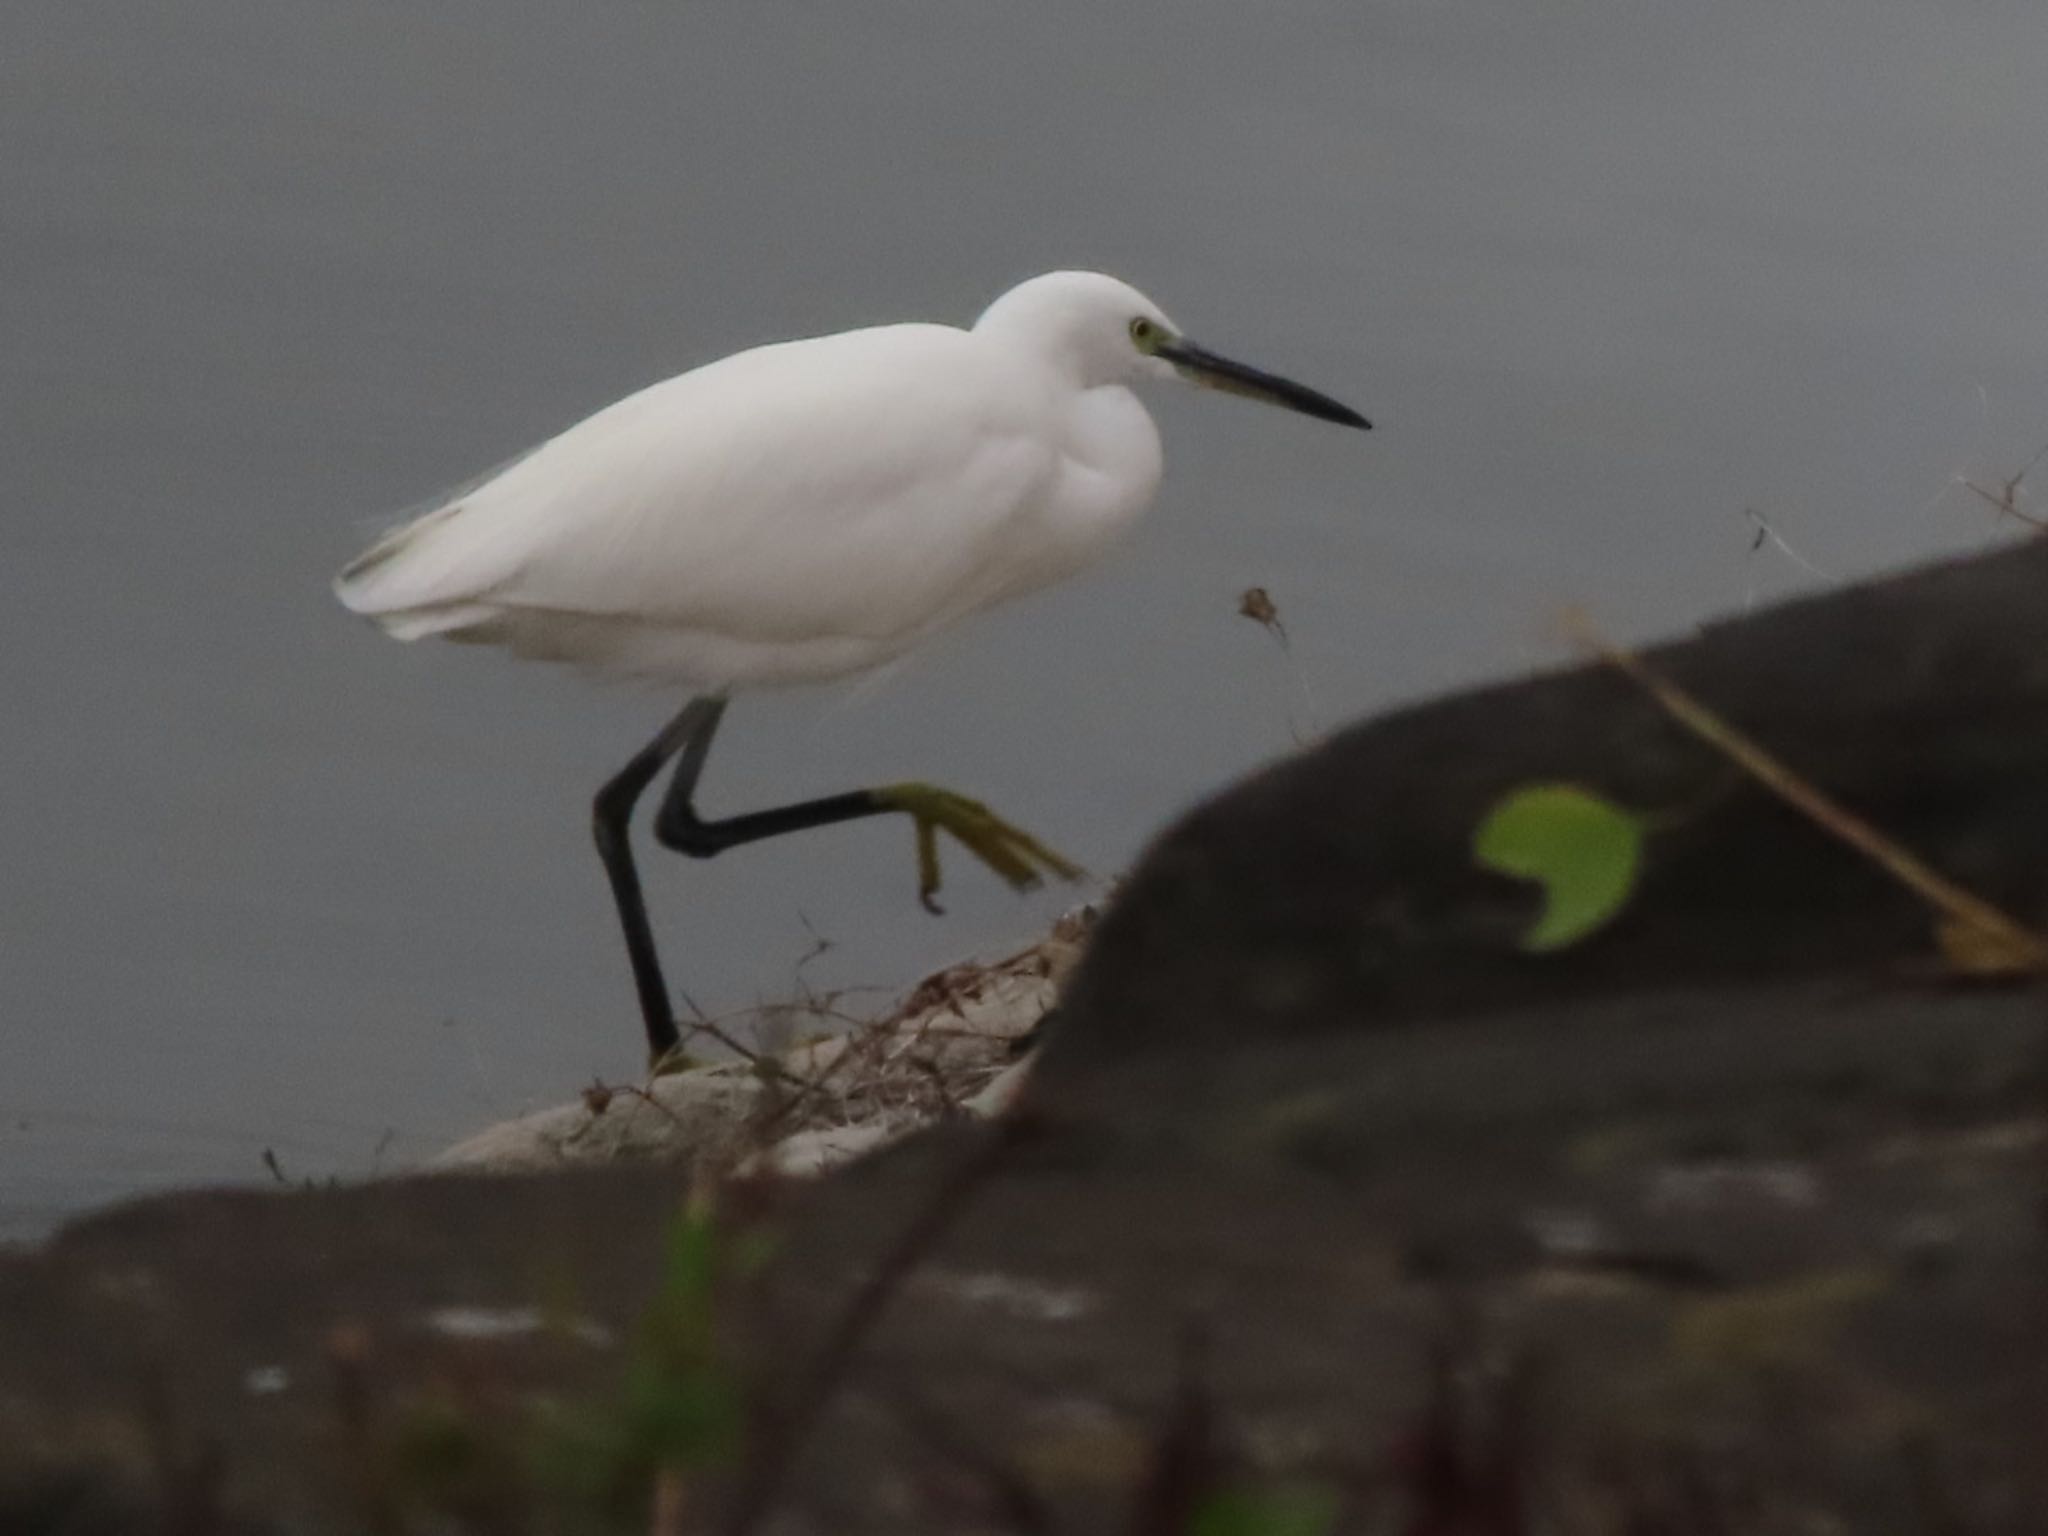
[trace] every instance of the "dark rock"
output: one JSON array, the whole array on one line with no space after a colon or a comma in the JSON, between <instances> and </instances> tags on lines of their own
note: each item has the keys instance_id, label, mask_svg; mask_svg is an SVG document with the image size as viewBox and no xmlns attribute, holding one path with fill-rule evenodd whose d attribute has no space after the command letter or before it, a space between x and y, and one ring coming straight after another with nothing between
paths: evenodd
<instances>
[{"instance_id":1,"label":"dark rock","mask_svg":"<svg viewBox=\"0 0 2048 1536\"><path fill-rule=\"evenodd\" d=\"M1162 837L1131 877L1066 998L1042 1069L1060 1075L1124 1052L1195 1049L1213 1039L1394 1028L1488 1009L1563 1002L1631 989L1721 988L1822 973L1884 981L1933 958L1932 921L1917 897L1735 769L1611 667L1600 665L1462 695L1363 724L1212 799ZM1958 881L2031 923L2048 912L2048 540L1797 603L1646 653L1649 662L1820 787ZM1476 868L1468 853L1472 833L1494 802L1519 784L1576 780L1636 810L1664 813L1638 893L1613 928L1563 953L1528 957L1512 944L1535 910L1532 889Z\"/></svg>"},{"instance_id":2,"label":"dark rock","mask_svg":"<svg viewBox=\"0 0 2048 1536\"><path fill-rule=\"evenodd\" d=\"M1216 798L1161 838L1103 920L1061 1005L1025 1108L999 1127L948 1126L780 1199L775 1262L726 1319L756 1416L739 1465L693 1476L676 1506L711 1530L753 1509L776 1531L1160 1531L1225 1488L1312 1482L1337 1500L1341 1529L1430 1533L2035 1532L2048 1505L2048 1132L2041 991L1945 977L1921 901L1737 774L1610 669L1594 667L1433 704L1355 729ZM607 1391L659 1276L659 1235L679 1206L675 1175L647 1168L278 1195L180 1195L86 1222L0 1269L0 1529L385 1530L550 1531L511 1451L525 1404ZM2048 893L2048 544L1804 602L1650 654L1652 663L1950 877L2038 924ZM1502 793L1557 778L1669 816L1621 920L1575 949L1537 959L1514 949L1533 895L1471 865L1470 831ZM385 1471L393 1426L425 1400L458 1410L473 1479L425 1513ZM840 1375L818 1370L873 1275L901 1267ZM450 1331L446 1308L517 1318L538 1303L584 1327Z\"/></svg>"}]
</instances>

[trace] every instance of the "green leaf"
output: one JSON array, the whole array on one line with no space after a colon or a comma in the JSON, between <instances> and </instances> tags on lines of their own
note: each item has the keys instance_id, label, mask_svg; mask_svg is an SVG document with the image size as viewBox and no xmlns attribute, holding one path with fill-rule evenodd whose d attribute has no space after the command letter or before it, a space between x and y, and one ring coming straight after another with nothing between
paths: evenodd
<instances>
[{"instance_id":1,"label":"green leaf","mask_svg":"<svg viewBox=\"0 0 2048 1536\"><path fill-rule=\"evenodd\" d=\"M1494 806L1473 836L1473 856L1478 863L1500 873L1541 883L1545 907L1537 922L1520 939L1522 949L1542 953L1572 945L1611 920L1625 904L1637 879L1646 827L1641 817L1582 787L1562 783L1526 786L1509 794Z\"/></svg>"},{"instance_id":2,"label":"green leaf","mask_svg":"<svg viewBox=\"0 0 2048 1536\"><path fill-rule=\"evenodd\" d=\"M1189 1525L1190 1536L1325 1536L1335 1523L1339 1501L1331 1491L1314 1487L1274 1488L1228 1488L1213 1494L1195 1511Z\"/></svg>"}]
</instances>

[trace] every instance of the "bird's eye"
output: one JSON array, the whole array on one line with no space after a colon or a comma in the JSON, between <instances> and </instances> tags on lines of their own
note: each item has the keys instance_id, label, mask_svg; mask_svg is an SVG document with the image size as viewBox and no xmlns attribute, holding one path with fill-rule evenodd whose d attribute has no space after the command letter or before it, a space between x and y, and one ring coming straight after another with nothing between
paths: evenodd
<instances>
[{"instance_id":1,"label":"bird's eye","mask_svg":"<svg viewBox=\"0 0 2048 1536\"><path fill-rule=\"evenodd\" d=\"M1142 351L1150 352L1160 338L1160 331L1158 326L1148 318L1140 316L1132 319L1129 324L1129 333L1135 345Z\"/></svg>"}]
</instances>

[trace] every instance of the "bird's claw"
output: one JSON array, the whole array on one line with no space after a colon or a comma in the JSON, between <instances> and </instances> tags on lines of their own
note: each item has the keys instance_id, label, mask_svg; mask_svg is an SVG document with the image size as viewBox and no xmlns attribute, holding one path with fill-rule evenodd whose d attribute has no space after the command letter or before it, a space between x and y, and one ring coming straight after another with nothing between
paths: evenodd
<instances>
[{"instance_id":1,"label":"bird's claw","mask_svg":"<svg viewBox=\"0 0 2048 1536\"><path fill-rule=\"evenodd\" d=\"M1013 888L1024 891L1040 884L1045 872L1070 880L1081 878L1086 871L1025 832L1001 819L980 802L931 785L912 783L888 786L874 792L878 802L911 816L915 830L920 903L934 913L943 911L934 898L941 883L937 833L945 831Z\"/></svg>"}]
</instances>

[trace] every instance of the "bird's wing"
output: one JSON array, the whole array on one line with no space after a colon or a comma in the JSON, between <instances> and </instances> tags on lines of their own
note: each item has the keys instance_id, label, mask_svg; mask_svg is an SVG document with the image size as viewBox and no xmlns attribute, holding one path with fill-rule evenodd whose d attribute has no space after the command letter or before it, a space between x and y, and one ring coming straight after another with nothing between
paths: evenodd
<instances>
[{"instance_id":1,"label":"bird's wing","mask_svg":"<svg viewBox=\"0 0 2048 1536\"><path fill-rule=\"evenodd\" d=\"M1011 548L1028 537L1019 517L1047 494L1061 457L1043 424L1045 405L1025 385L990 366L966 333L939 326L894 326L754 349L644 389L570 428L482 485L393 534L343 575L343 599L362 612L537 610L714 632L768 642L836 635L881 638L924 629L999 596L1015 584Z\"/></svg>"}]
</instances>

